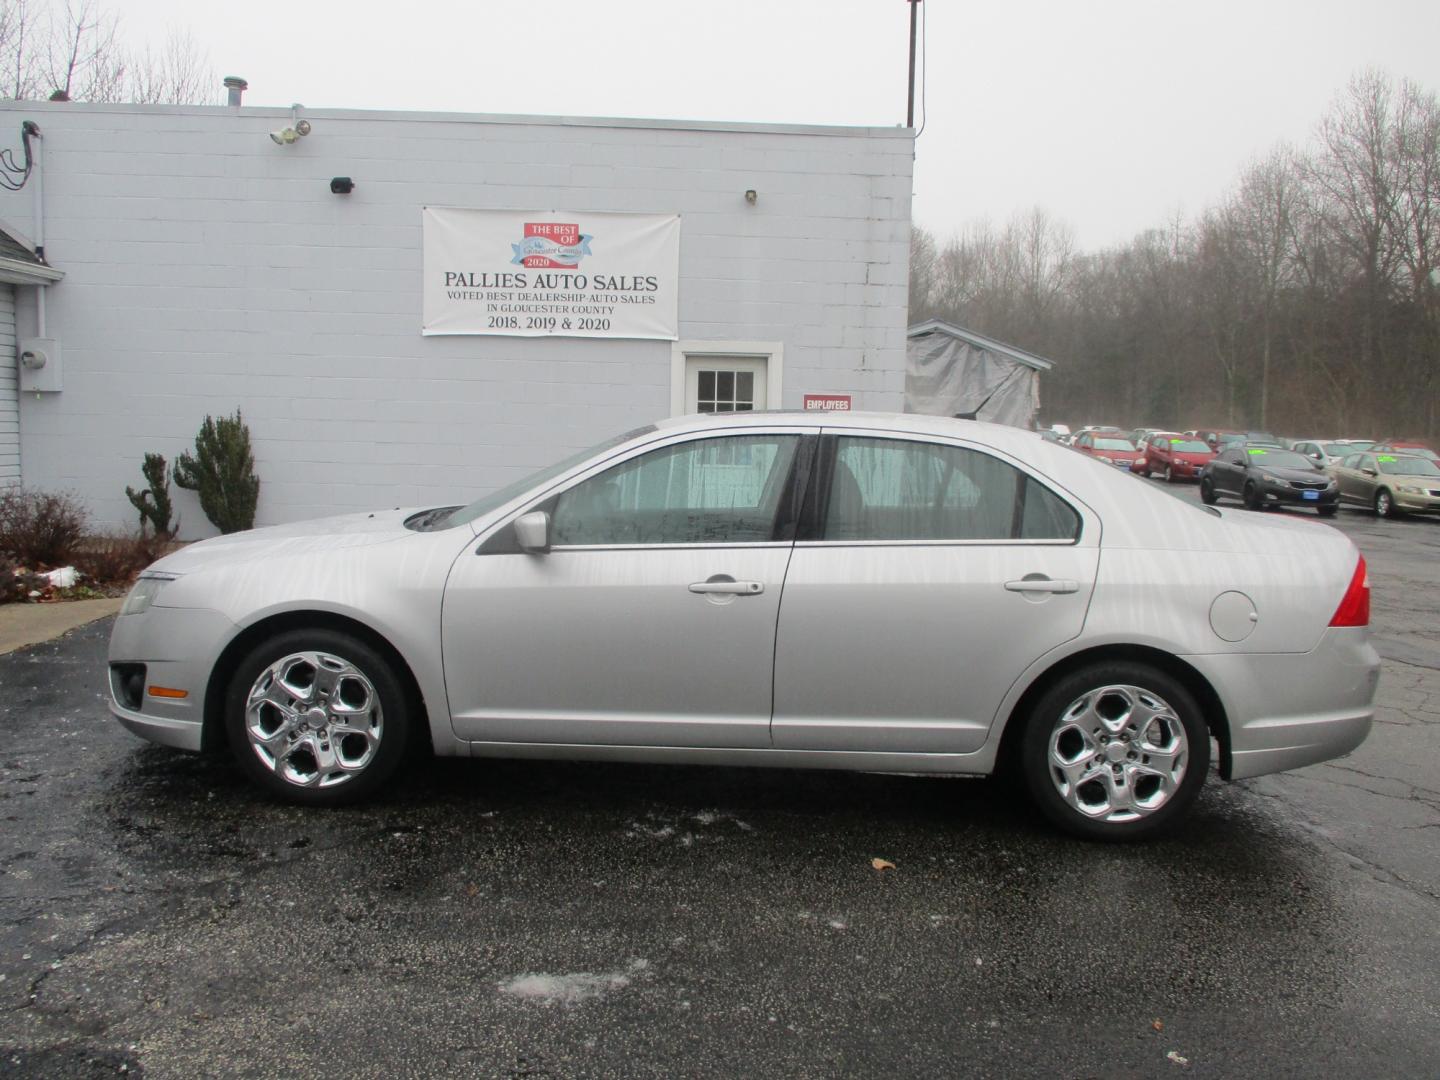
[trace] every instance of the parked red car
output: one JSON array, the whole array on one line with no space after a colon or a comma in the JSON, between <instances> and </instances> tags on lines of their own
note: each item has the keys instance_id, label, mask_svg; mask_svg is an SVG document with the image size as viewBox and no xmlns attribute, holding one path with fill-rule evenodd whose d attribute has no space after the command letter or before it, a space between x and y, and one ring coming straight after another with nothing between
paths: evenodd
<instances>
[{"instance_id":1,"label":"parked red car","mask_svg":"<svg viewBox=\"0 0 1440 1080\"><path fill-rule=\"evenodd\" d=\"M1073 444L1074 449L1103 462L1128 470L1133 470L1141 459L1141 455L1134 445L1122 436L1103 434L1087 431L1079 435Z\"/></svg>"},{"instance_id":2,"label":"parked red car","mask_svg":"<svg viewBox=\"0 0 1440 1080\"><path fill-rule=\"evenodd\" d=\"M1202 468L1215 457L1215 450L1203 440L1174 433L1160 433L1151 434L1140 446L1142 458L1135 470L1145 476L1158 475L1167 483L1179 480L1198 480Z\"/></svg>"}]
</instances>

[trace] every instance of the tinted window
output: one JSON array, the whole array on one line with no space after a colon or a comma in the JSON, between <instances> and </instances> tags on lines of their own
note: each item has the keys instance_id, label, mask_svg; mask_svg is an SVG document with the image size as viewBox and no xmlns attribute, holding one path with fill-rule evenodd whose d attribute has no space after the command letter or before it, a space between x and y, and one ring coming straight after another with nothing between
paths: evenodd
<instances>
[{"instance_id":1,"label":"tinted window","mask_svg":"<svg viewBox=\"0 0 1440 1080\"><path fill-rule=\"evenodd\" d=\"M706 439L669 446L639 456L576 485L559 496L552 515L552 543L558 546L762 542L772 539L774 521L799 440L795 435L748 435Z\"/></svg>"},{"instance_id":2,"label":"tinted window","mask_svg":"<svg viewBox=\"0 0 1440 1080\"><path fill-rule=\"evenodd\" d=\"M1241 450L1231 448L1225 450L1218 456L1218 460L1228 464L1239 464L1244 456Z\"/></svg>"},{"instance_id":3,"label":"tinted window","mask_svg":"<svg viewBox=\"0 0 1440 1080\"><path fill-rule=\"evenodd\" d=\"M1359 469L1362 454L1351 454L1344 458L1341 464L1343 468L1350 469Z\"/></svg>"},{"instance_id":4,"label":"tinted window","mask_svg":"<svg viewBox=\"0 0 1440 1080\"><path fill-rule=\"evenodd\" d=\"M1053 492L1003 461L978 451L944 445L896 440L841 437L836 442L835 462L829 480L822 537L827 540L946 540L1073 539L1079 534L1080 516Z\"/></svg>"},{"instance_id":5,"label":"tinted window","mask_svg":"<svg viewBox=\"0 0 1440 1080\"><path fill-rule=\"evenodd\" d=\"M1192 453L1206 453L1210 449L1207 444L1199 440L1179 439L1169 439L1168 443L1171 450L1175 452Z\"/></svg>"},{"instance_id":6,"label":"tinted window","mask_svg":"<svg viewBox=\"0 0 1440 1080\"><path fill-rule=\"evenodd\" d=\"M1317 465L1310 459L1298 453L1277 448L1252 448L1245 450L1251 463L1258 466L1308 470L1318 469Z\"/></svg>"}]
</instances>

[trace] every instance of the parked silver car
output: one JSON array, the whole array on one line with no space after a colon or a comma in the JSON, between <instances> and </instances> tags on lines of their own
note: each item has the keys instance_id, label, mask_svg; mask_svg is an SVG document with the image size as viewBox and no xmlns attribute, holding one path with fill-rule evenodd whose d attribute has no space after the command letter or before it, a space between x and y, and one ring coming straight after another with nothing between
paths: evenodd
<instances>
[{"instance_id":1,"label":"parked silver car","mask_svg":"<svg viewBox=\"0 0 1440 1080\"><path fill-rule=\"evenodd\" d=\"M128 597L110 643L111 709L127 728L155 742L191 750L229 745L244 771L277 795L316 806L358 799L379 789L417 740L443 755L683 762L981 775L1012 763L1046 816L1069 831L1106 840L1144 836L1173 825L1196 799L1217 744L1222 777L1244 778L1336 757L1359 745L1371 725L1378 659L1369 641L1369 591L1364 562L1344 535L1312 521L1201 509L1021 429L922 416L755 413L668 420L584 452L465 507L378 512L257 530L196 543L153 564Z\"/></svg>"}]
</instances>

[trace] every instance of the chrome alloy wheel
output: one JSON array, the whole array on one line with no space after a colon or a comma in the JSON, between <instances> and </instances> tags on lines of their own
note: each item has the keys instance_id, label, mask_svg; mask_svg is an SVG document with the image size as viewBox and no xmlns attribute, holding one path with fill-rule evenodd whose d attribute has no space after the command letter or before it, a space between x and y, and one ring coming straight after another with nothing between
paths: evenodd
<instances>
[{"instance_id":1,"label":"chrome alloy wheel","mask_svg":"<svg viewBox=\"0 0 1440 1080\"><path fill-rule=\"evenodd\" d=\"M1053 784L1065 803L1089 819L1105 822L1133 821L1159 810L1175 793L1183 780L1190 755L1185 728L1172 706L1151 692L1133 685L1108 685L1092 690L1071 703L1058 718L1048 740L1048 766Z\"/></svg>"},{"instance_id":2,"label":"chrome alloy wheel","mask_svg":"<svg viewBox=\"0 0 1440 1080\"><path fill-rule=\"evenodd\" d=\"M371 680L349 661L326 652L308 651L288 654L267 666L254 682L246 698L244 729L255 755L272 773L299 787L331 787L346 782L364 770L376 756L384 727L379 697Z\"/></svg>"}]
</instances>

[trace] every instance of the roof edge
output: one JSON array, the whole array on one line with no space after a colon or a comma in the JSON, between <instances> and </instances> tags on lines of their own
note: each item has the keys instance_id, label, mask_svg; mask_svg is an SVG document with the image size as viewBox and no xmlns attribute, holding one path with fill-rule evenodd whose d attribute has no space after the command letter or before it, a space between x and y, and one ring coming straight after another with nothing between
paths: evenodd
<instances>
[{"instance_id":1,"label":"roof edge","mask_svg":"<svg viewBox=\"0 0 1440 1080\"><path fill-rule=\"evenodd\" d=\"M954 338L966 341L978 347L997 352L1025 365L1040 371L1048 371L1054 368L1054 362L1016 347L995 340L937 318L933 318L907 328L907 339L923 336L932 333L941 333Z\"/></svg>"},{"instance_id":2,"label":"roof edge","mask_svg":"<svg viewBox=\"0 0 1440 1080\"><path fill-rule=\"evenodd\" d=\"M596 117L569 115L490 114L447 111L419 111L301 107L305 117L329 120L373 120L390 119L416 123L459 123L497 125L538 125L675 130L726 131L745 133L884 138L914 141L915 130L902 125L890 126L757 123L650 118ZM43 113L82 111L95 114L112 114L173 116L206 116L229 115L288 119L293 114L290 106L239 106L156 105L129 103L55 102L8 100L0 102L0 110Z\"/></svg>"}]
</instances>

